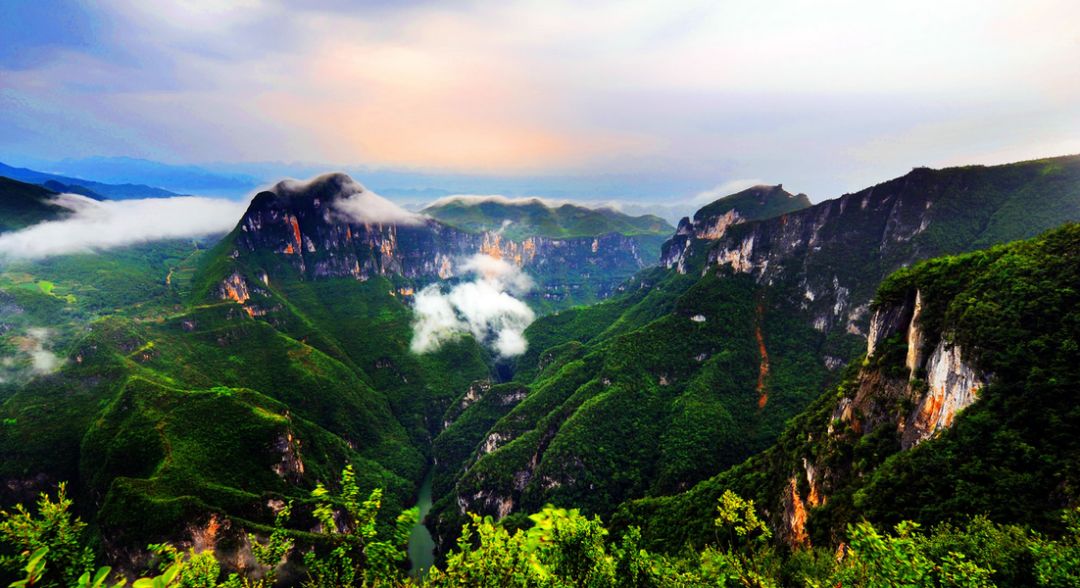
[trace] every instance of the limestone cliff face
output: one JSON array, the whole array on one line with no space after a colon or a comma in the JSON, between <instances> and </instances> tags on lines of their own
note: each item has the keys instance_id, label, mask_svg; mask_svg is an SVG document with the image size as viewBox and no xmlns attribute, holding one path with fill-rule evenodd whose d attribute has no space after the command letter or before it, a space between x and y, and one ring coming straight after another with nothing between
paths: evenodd
<instances>
[{"instance_id":1,"label":"limestone cliff face","mask_svg":"<svg viewBox=\"0 0 1080 588\"><path fill-rule=\"evenodd\" d=\"M986 383L986 376L980 373L968 362L964 360L961 348L942 341L937 346L926 363L927 381L925 390L915 396L918 401L917 406L905 420L902 440L904 448L909 448L931 437L936 433L951 426L957 414L977 400L979 391Z\"/></svg>"},{"instance_id":2,"label":"limestone cliff face","mask_svg":"<svg viewBox=\"0 0 1080 588\"><path fill-rule=\"evenodd\" d=\"M825 431L826 439L816 445L822 447L850 446L860 438L882 429L893 431L900 451L907 450L951 427L959 414L978 399L980 391L989 381L989 375L977 368L967 357L961 347L950 342L947 333L926 333L920 323L924 300L921 292L917 291L907 299L875 309L870 323L866 361L855 382L837 400ZM788 486L782 490L778 507L780 535L789 545L802 546L810 544L806 527L807 509L825 503L833 487L852 474L852 464L827 451L813 455L804 455L798 467L793 468ZM897 338L907 347L901 370L891 369L881 361L880 354L887 353L887 346L897 344ZM927 341L937 341L930 353L926 353Z\"/></svg>"},{"instance_id":3,"label":"limestone cliff face","mask_svg":"<svg viewBox=\"0 0 1080 588\"><path fill-rule=\"evenodd\" d=\"M599 295L609 295L621 281L649 264L635 239L616 233L589 237L558 239L531 237L516 242L496 232L465 232L421 215L406 212L372 194L343 174L329 174L302 185L284 182L256 196L238 226L232 257L239 258L269 251L277 264L293 268L302 279L350 277L363 281L377 275L396 275L421 281L453 278L457 259L479 253L509 261L538 276L542 286L559 285L561 276L594 278ZM236 275L232 275L220 286L225 298L236 299Z\"/></svg>"},{"instance_id":4,"label":"limestone cliff face","mask_svg":"<svg viewBox=\"0 0 1080 588\"><path fill-rule=\"evenodd\" d=\"M995 216L1000 207L1017 206L1008 200L1017 188L1017 179L994 168L969 167L940 170L918 168L900 178L817 204L755 221L741 208L727 214L699 214L680 223L677 234L663 246L662 263L681 272L725 270L754 276L762 285L783 286L787 300L807 311L811 324L821 332L840 330L867 337L868 306L879 282L888 274L913 262L943 254L954 254L1000 242L1005 235L995 231ZM1063 208L1046 216L1057 218L1023 236L1030 236L1076 214ZM1035 183L1042 163L1014 165L1016 174L1029 174Z\"/></svg>"},{"instance_id":5,"label":"limestone cliff face","mask_svg":"<svg viewBox=\"0 0 1080 588\"><path fill-rule=\"evenodd\" d=\"M926 229L932 217L933 201L924 194L871 188L774 219L752 224L747 230L721 237L706 255L706 268L726 267L737 273L753 274L760 282L771 285L782 280L798 282L801 299L798 303L813 315L815 328L825 332L839 327L855 334L866 335L864 322L868 304L878 281L888 272L927 255L911 245L912 239Z\"/></svg>"},{"instance_id":6,"label":"limestone cliff face","mask_svg":"<svg viewBox=\"0 0 1080 588\"><path fill-rule=\"evenodd\" d=\"M676 269L681 273L686 273L688 260L702 244L720 239L728 233L729 229L739 224L785 214L809 206L810 202L805 195L795 195L784 191L782 185L772 186L756 186L720 199L698 210L692 218L686 217L681 220L673 237L663 247L661 261L662 266Z\"/></svg>"}]
</instances>

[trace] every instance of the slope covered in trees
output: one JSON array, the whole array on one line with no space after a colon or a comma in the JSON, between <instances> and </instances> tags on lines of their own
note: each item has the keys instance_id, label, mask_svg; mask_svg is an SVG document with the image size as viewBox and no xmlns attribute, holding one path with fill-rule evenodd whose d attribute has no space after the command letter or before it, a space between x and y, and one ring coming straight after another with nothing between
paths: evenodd
<instances>
[{"instance_id":1,"label":"slope covered in trees","mask_svg":"<svg viewBox=\"0 0 1080 588\"><path fill-rule=\"evenodd\" d=\"M435 487L441 534L453 535L465 510L500 516L531 511L549 502L607 516L629 499L679 493L770 446L791 419L843 377L842 367L863 352L870 327L872 296L880 281L890 272L933 255L962 252L1020 235L1030 236L1080 215L1080 158L1068 157L991 167L923 169L863 191L768 219L745 222L713 205L684 224L665 246L668 269L646 270L623 286L621 295L594 306L567 310L540 319L526 331L532 347L516 364L515 383L528 390L518 405L485 416L486 432L471 419L467 438L451 423L445 433L454 437L455 451L440 458ZM736 197L767 199L785 194L778 188L756 188ZM1022 219L1013 218L1023 202L1040 211ZM460 449L472 443L471 454Z\"/></svg>"}]
</instances>

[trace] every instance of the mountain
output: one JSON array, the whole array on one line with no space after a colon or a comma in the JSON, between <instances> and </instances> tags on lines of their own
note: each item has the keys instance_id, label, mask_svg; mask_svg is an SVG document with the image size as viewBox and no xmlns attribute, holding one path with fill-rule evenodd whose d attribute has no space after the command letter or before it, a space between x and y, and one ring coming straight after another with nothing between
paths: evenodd
<instances>
[{"instance_id":1,"label":"mountain","mask_svg":"<svg viewBox=\"0 0 1080 588\"><path fill-rule=\"evenodd\" d=\"M835 546L843 539L846 525L864 519L884 526L911 519L928 526L982 514L999 523L1025 524L1044 531L1059 528L1058 512L1080 501L1080 445L1075 434L1080 424L1077 401L1080 300L1075 286L1080 278L1080 225L1073 224L1033 239L954 257L937 258L894 273L880 286L874 302L865 359L853 364L842 380L788 425L773 447L681 494L628 502L616 514L616 526L639 525L650 546L667 549L712 542L714 530L708 520L721 493L731 489L761 505L782 542L792 547Z\"/></svg>"},{"instance_id":2,"label":"mountain","mask_svg":"<svg viewBox=\"0 0 1080 588\"><path fill-rule=\"evenodd\" d=\"M867 343L873 294L887 274L925 258L966 251L1035 234L1070 220L1080 220L1080 156L998 166L917 170L884 184L772 218L747 222L724 222L723 204L710 205L663 247L665 269L645 270L610 301L543 317L526 330L531 349L518 360L513 381L523 399L493 411L474 401L484 418L472 417L466 407L467 435L452 418L434 444L438 463L434 494L444 497L435 506L440 534L452 538L466 511L502 516L533 511L550 502L608 516L627 500L681 492L771 446L788 420L801 412L842 376L842 366L856 359Z\"/></svg>"},{"instance_id":3,"label":"mountain","mask_svg":"<svg viewBox=\"0 0 1080 588\"><path fill-rule=\"evenodd\" d=\"M661 235L666 239L674 229L662 219L653 215L631 216L610 208L593 208L572 204L550 204L538 198L511 199L497 196L485 197L458 196L441 199L423 209L423 213L452 226L472 232L501 231L507 238L520 239L531 237L563 238L601 235L609 233L618 233L629 236L648 235Z\"/></svg>"},{"instance_id":4,"label":"mountain","mask_svg":"<svg viewBox=\"0 0 1080 588\"><path fill-rule=\"evenodd\" d=\"M0 232L19 229L37 223L61 218L71 212L55 202L56 192L41 186L21 182L4 177L0 177Z\"/></svg>"},{"instance_id":5,"label":"mountain","mask_svg":"<svg viewBox=\"0 0 1080 588\"><path fill-rule=\"evenodd\" d=\"M408 213L359 186L344 174L329 174L307 183L284 183L257 195L230 242L236 242L238 255L277 253L273 266L286 265L307 279L346 277L363 280L378 275L398 275L416 281L415 286L455 277L455 261L460 257L481 253L511 262L533 276L537 286L528 300L541 310L591 302L611 294L625 280L652 262L642 249L638 238L617 233L598 233L567 237L528 236L517 240L497 231L465 231L420 214Z\"/></svg>"},{"instance_id":6,"label":"mountain","mask_svg":"<svg viewBox=\"0 0 1080 588\"><path fill-rule=\"evenodd\" d=\"M142 198L162 198L179 195L164 189L140 184L111 184L42 172L24 168L19 168L0 163L0 176L7 177L24 182L38 184L44 184L48 182L56 182L55 187L61 187L68 191L93 197L95 196L118 200Z\"/></svg>"},{"instance_id":7,"label":"mountain","mask_svg":"<svg viewBox=\"0 0 1080 588\"><path fill-rule=\"evenodd\" d=\"M659 257L660 246L674 229L661 218L650 215L633 217L609 208L592 208L571 204L551 205L538 198L511 199L495 196L460 196L441 199L424 208L421 212L451 226L470 232L494 232L514 241L537 237L553 239L562 239L609 235L618 235L631 238L645 261L651 264Z\"/></svg>"},{"instance_id":8,"label":"mountain","mask_svg":"<svg viewBox=\"0 0 1080 588\"><path fill-rule=\"evenodd\" d=\"M1080 156L1071 156L996 166L970 166L935 170L919 167L902 177L768 221L734 226L710 239L677 237L665 246L661 264L685 273L690 265L727 268L783 293L789 307L797 307L810 317L815 328L841 343L845 333L865 337L869 316L867 307L878 284L890 272L920 259L971 250L1036 235L1063 222L1080 219ZM840 354L842 346L829 348Z\"/></svg>"},{"instance_id":9,"label":"mountain","mask_svg":"<svg viewBox=\"0 0 1080 588\"><path fill-rule=\"evenodd\" d=\"M0 270L0 366L26 374L0 383L0 503L25 501L65 480L108 561L126 566L143 559L148 541L214 549L229 570L251 562L250 531L266 535L282 506L292 502L294 539L320 542L312 491L352 464L361 492L384 488L377 529L388 530L429 474L435 504L427 524L448 547L471 513L491 515L513 530L548 503L611 519L629 554L639 525L642 543L666 552L714 538L717 499L728 488L756 501L784 546L831 546L862 513L878 522L949 520L949 513L993 512L997 518L1053 531L1052 510L1076 503L1076 257L1080 236L1072 225L1035 240L947 258L1080 219L1080 157L989 167L919 170L877 186L812 206L777 187L757 187L718 201L684 221L663 247L664 266L649 267L633 237L622 234L513 238L496 230L467 230L396 207L341 173L279 183L255 196L234 230L214 244L171 242L10 265ZM540 285L528 302L542 315L525 330L528 349L504 358L482 333L467 332L424 354L411 348L422 289L470 285L466 259L483 253ZM44 190L21 184L39 204Z\"/></svg>"},{"instance_id":10,"label":"mountain","mask_svg":"<svg viewBox=\"0 0 1080 588\"><path fill-rule=\"evenodd\" d=\"M101 533L107 554L117 562L155 540L187 541L229 520L218 536L233 563L242 560L244 531L273 523L276 506L294 499L299 526L313 519L307 496L317 483L331 481L346 463L355 465L363 489L384 488L384 525L412 499L429 463L431 440L452 400L472 383L494 374L495 357L470 334L421 356L411 351L414 292L440 279L459 280L457 259L478 253L499 257L539 274L552 266L581 275L595 266L621 272L620 282L641 267L632 242L619 235L513 241L495 234L466 232L393 206L340 173L307 182L284 181L256 196L234 230L209 249L182 260L123 266L126 273L102 271L101 265L138 251L152 260L150 249L125 250L98 256L75 256L25 264L0 283L11 295L10 316L29 317L18 328L47 328L59 334L56 369L43 370L27 384L2 391L0 437L0 494L6 504L67 479ZM87 308L93 292L80 289L77 276L101 274L98 292L123 292L126 280L137 299Z\"/></svg>"},{"instance_id":11,"label":"mountain","mask_svg":"<svg viewBox=\"0 0 1080 588\"><path fill-rule=\"evenodd\" d=\"M70 184L64 184L55 180L48 180L40 185L56 193L70 193L79 194L97 200L105 200L106 198L95 192L83 186Z\"/></svg>"},{"instance_id":12,"label":"mountain","mask_svg":"<svg viewBox=\"0 0 1080 588\"><path fill-rule=\"evenodd\" d=\"M264 182L258 178L247 174L214 171L195 165L174 165L143 159L127 157L89 157L78 159L65 159L49 164L49 168L61 174L82 178L93 178L99 181L115 184L137 183L163 187L173 192L238 196L245 195Z\"/></svg>"},{"instance_id":13,"label":"mountain","mask_svg":"<svg viewBox=\"0 0 1080 588\"><path fill-rule=\"evenodd\" d=\"M806 194L793 195L783 190L782 185L770 186L761 185L719 199L700 209L694 214L693 219L685 217L680 221L675 236L664 247L664 258L662 263L668 267L680 265L680 271L685 271L681 265L685 259L688 248L700 241L709 242L722 237L729 227L746 222L777 217L812 206Z\"/></svg>"}]
</instances>

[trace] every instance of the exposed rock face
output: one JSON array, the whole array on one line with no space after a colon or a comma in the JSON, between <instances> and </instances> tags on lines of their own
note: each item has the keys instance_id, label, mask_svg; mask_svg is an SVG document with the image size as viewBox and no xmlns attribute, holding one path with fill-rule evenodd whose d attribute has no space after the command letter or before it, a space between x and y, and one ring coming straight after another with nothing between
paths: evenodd
<instances>
[{"instance_id":1,"label":"exposed rock face","mask_svg":"<svg viewBox=\"0 0 1080 588\"><path fill-rule=\"evenodd\" d=\"M730 228L741 223L787 213L811 205L806 195L793 195L783 190L782 185L772 186L757 186L723 198L697 211L692 220L687 216L680 221L675 234L664 246L660 263L669 268L675 268L681 273L686 273L686 262L696 241L713 241L724 237Z\"/></svg>"},{"instance_id":2,"label":"exposed rock face","mask_svg":"<svg viewBox=\"0 0 1080 588\"><path fill-rule=\"evenodd\" d=\"M913 377L918 368L923 362L923 348L925 344L925 338L920 324L922 309L921 291L916 291L912 316L909 322L907 334L907 343L908 349L905 364L909 372Z\"/></svg>"},{"instance_id":3,"label":"exposed rock face","mask_svg":"<svg viewBox=\"0 0 1080 588\"><path fill-rule=\"evenodd\" d=\"M229 299L241 304L247 302L250 298L250 293L245 280L238 272L234 272L222 282L219 289L222 299Z\"/></svg>"},{"instance_id":4,"label":"exposed rock face","mask_svg":"<svg viewBox=\"0 0 1080 588\"><path fill-rule=\"evenodd\" d=\"M783 500L784 512L783 516L785 524L781 530L782 536L787 544L793 547L803 547L809 545L809 539L806 529L807 511L798 491L796 478L792 477L789 481Z\"/></svg>"},{"instance_id":5,"label":"exposed rock face","mask_svg":"<svg viewBox=\"0 0 1080 588\"><path fill-rule=\"evenodd\" d=\"M873 313L869 326L866 356L872 357L883 341L907 328L909 324L914 325L911 306L906 304L894 305L879 309Z\"/></svg>"},{"instance_id":6,"label":"exposed rock face","mask_svg":"<svg viewBox=\"0 0 1080 588\"><path fill-rule=\"evenodd\" d=\"M292 431L285 431L277 438L274 450L281 455L280 461L272 466L273 471L281 478L297 483L302 480L305 470L305 466L300 453L301 441L293 435Z\"/></svg>"},{"instance_id":7,"label":"exposed rock face","mask_svg":"<svg viewBox=\"0 0 1080 588\"><path fill-rule=\"evenodd\" d=\"M830 440L821 446L853 444L860 438L882 428L893 430L899 442L896 450L907 450L951 427L960 413L978 399L980 389L989 382L989 377L966 359L962 350L940 334L926 333L920 322L925 301L921 291L916 291L906 299L877 309L871 320L866 361L851 392L838 399L824 432ZM799 465L792 464L791 478L779 495L781 538L792 547L809 545L806 530L807 511L826 503L834 482L852 473L849 458L826 455L804 455ZM881 351L881 342L898 334L904 337L908 347L902 377L880 367L876 353ZM928 358L923 351L928 340L939 340ZM908 411L898 411L899 406L915 406ZM926 382L917 377L925 372ZM800 494L799 487L808 488Z\"/></svg>"},{"instance_id":8,"label":"exposed rock face","mask_svg":"<svg viewBox=\"0 0 1080 588\"><path fill-rule=\"evenodd\" d=\"M984 247L1002 239L990 229L997 208L1006 205L1016 186L1016 177L997 174L994 168L973 167L938 170L919 168L899 178L828 201L761 220L749 219L742 209L729 217L695 215L694 221L683 219L675 236L664 245L661 258L663 265L683 271L703 266L705 271L720 269L751 275L764 285L783 285L792 304L804 309L815 328L826 333L838 328L856 335L866 334L865 310L881 280L892 271L922 259ZM1037 162L1014 166L1014 171L1036 177L1043 164ZM1042 227L1048 228L1076 213L1059 209L1057 220ZM948 226L948 238L943 238L939 228Z\"/></svg>"},{"instance_id":9,"label":"exposed rock face","mask_svg":"<svg viewBox=\"0 0 1080 588\"><path fill-rule=\"evenodd\" d=\"M478 253L483 253L529 269L538 274L547 272L593 276L607 275L605 283L597 285L600 295L610 294L621 281L650 263L642 254L635 239L616 233L592 237L557 239L530 237L519 242L507 239L496 232L470 233L453 228L430 218L401 211L389 215L382 208L393 204L379 200L361 201L363 197L378 198L343 174L328 174L301 186L284 182L256 196L238 226L235 257L258 251L272 251L284 265L291 266L303 278L351 277L364 280L376 275L398 275L421 280L454 277L454 259ZM376 209L371 215L357 208L358 202ZM269 283L270 276L259 277Z\"/></svg>"},{"instance_id":10,"label":"exposed rock face","mask_svg":"<svg viewBox=\"0 0 1080 588\"><path fill-rule=\"evenodd\" d=\"M952 425L957 414L977 400L979 391L986 383L986 377L978 372L967 362L963 359L960 347L941 341L934 350L926 364L927 378L927 390L919 398L918 404L907 420L909 424L904 428L902 441L904 448L909 448L931 437L937 432Z\"/></svg>"}]
</instances>

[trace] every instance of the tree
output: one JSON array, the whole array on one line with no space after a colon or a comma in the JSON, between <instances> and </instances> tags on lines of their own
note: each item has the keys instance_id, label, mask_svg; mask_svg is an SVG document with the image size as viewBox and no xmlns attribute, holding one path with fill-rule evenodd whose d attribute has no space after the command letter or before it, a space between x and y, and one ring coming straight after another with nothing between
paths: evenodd
<instances>
[{"instance_id":1,"label":"tree","mask_svg":"<svg viewBox=\"0 0 1080 588\"><path fill-rule=\"evenodd\" d=\"M41 553L43 563L45 552L51 564L32 585L47 587L54 586L68 587L76 584L83 574L92 570L93 555L85 540L86 524L70 512L72 501L67 495L66 483L59 483L55 502L47 493L41 493L37 502L37 516L21 504L16 505L12 511L0 511L0 547L5 548L0 554L0 568L6 573L21 575L33 556Z\"/></svg>"}]
</instances>

